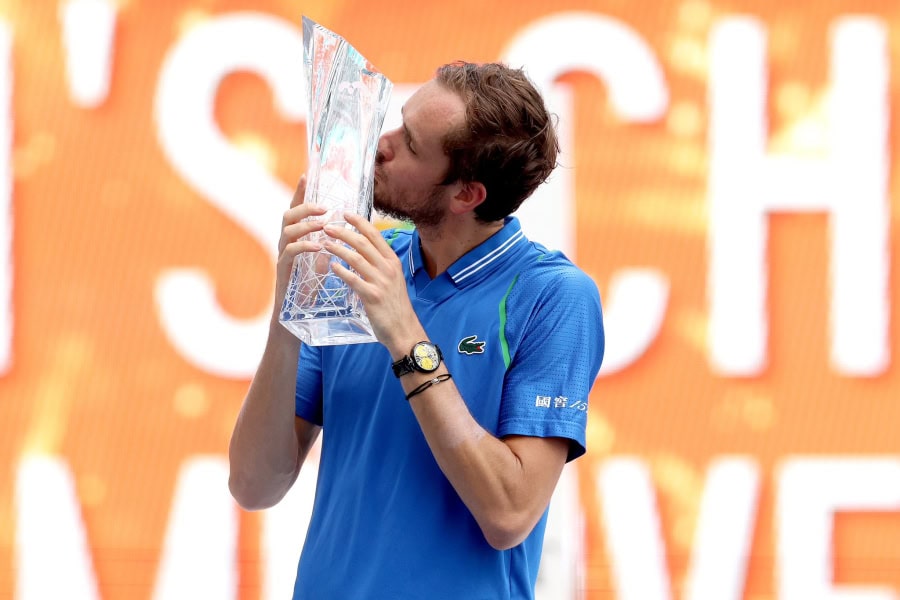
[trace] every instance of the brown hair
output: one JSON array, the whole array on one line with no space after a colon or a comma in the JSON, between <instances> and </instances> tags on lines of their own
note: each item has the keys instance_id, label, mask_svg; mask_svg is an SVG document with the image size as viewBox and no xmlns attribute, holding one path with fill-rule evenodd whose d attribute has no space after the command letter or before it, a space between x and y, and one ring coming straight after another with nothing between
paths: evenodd
<instances>
[{"instance_id":1,"label":"brown hair","mask_svg":"<svg viewBox=\"0 0 900 600\"><path fill-rule=\"evenodd\" d=\"M500 220L512 213L547 179L555 167L559 145L553 124L539 92L521 69L514 69L499 63L478 64L455 62L437 69L436 81L461 95L466 105L466 122L464 126L448 134L444 141L444 149L450 159L450 167L443 184L459 181L483 183L487 192L487 199L474 210L478 219L487 222Z\"/></svg>"}]
</instances>

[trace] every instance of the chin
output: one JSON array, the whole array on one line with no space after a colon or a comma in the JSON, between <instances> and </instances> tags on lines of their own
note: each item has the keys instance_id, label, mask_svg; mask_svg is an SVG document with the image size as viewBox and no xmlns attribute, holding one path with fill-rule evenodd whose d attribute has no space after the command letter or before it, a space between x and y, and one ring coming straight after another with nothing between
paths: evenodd
<instances>
[{"instance_id":1,"label":"chin","mask_svg":"<svg viewBox=\"0 0 900 600\"><path fill-rule=\"evenodd\" d=\"M377 196L374 199L373 206L381 215L394 220L402 221L409 220L409 216L393 207L379 200Z\"/></svg>"}]
</instances>

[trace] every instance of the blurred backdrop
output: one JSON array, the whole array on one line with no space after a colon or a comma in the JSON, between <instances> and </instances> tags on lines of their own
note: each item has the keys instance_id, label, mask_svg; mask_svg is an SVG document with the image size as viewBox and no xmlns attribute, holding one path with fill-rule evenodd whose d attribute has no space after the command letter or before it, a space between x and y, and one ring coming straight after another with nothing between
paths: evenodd
<instances>
[{"instance_id":1,"label":"blurred backdrop","mask_svg":"<svg viewBox=\"0 0 900 600\"><path fill-rule=\"evenodd\" d=\"M765 0L457 0L453 2L324 0L0 0L0 599L272 599L289 597L315 481L315 458L289 497L273 510L251 514L238 510L227 492L226 442L264 341L280 216L306 163L300 16L306 15L344 36L396 84L388 126L396 124L401 103L444 62L502 60L527 69L558 115L563 153L555 176L520 212L531 237L564 251L596 280L604 301L608 354L590 400L587 455L568 466L554 500L538 591L543 600L604 599L655 600L890 600L900 597L900 328L896 309L900 301L900 3L890 0L801 2Z\"/></svg>"}]
</instances>

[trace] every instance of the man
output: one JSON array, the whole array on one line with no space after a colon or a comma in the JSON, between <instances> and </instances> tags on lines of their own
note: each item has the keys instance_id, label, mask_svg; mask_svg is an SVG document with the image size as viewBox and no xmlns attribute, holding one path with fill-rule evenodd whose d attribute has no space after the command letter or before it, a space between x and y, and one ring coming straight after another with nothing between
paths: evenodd
<instances>
[{"instance_id":1,"label":"man","mask_svg":"<svg viewBox=\"0 0 900 600\"><path fill-rule=\"evenodd\" d=\"M295 583L294 599L533 599L549 500L565 463L584 453L587 398L602 361L604 342L599 296L593 281L563 257L525 239L512 213L555 168L558 142L543 100L522 72L501 65L456 63L439 68L436 77L417 91L403 107L403 125L380 138L375 173L375 206L385 213L411 221L416 229L381 232L359 216L345 215L357 231L322 226L322 208L302 204L305 184L302 180L284 217L276 279L276 299L267 346L236 423L230 447L230 491L244 508L254 510L275 505L290 488L320 430L324 430L315 504ZM325 248L354 269L335 267L335 273L360 295L379 343L303 348L276 320L295 255ZM322 228L335 241L319 246L303 237Z\"/></svg>"}]
</instances>

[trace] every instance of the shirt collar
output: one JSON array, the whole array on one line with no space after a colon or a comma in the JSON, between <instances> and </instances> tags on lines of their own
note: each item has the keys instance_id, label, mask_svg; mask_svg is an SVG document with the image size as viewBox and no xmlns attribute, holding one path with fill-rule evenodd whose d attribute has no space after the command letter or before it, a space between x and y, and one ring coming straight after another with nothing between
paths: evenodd
<instances>
[{"instance_id":1,"label":"shirt collar","mask_svg":"<svg viewBox=\"0 0 900 600\"><path fill-rule=\"evenodd\" d=\"M512 249L518 249L526 240L517 217L506 217L503 228L461 257L448 268L447 273L456 286L460 287L477 280L479 275L490 272L494 267L502 263L501 259L508 255ZM418 231L415 230L407 258L410 270L413 274L424 267Z\"/></svg>"}]
</instances>

